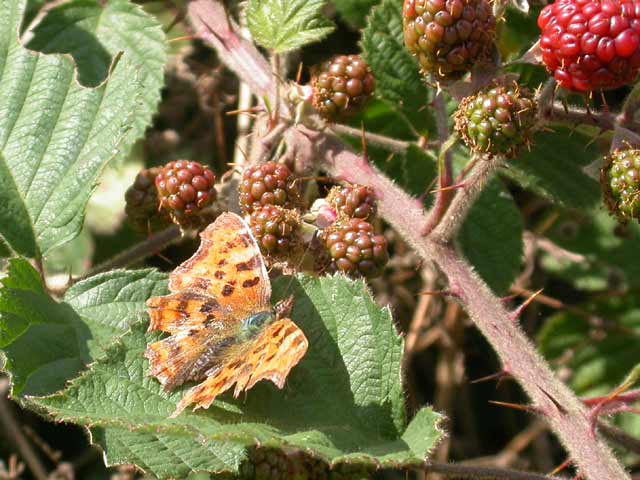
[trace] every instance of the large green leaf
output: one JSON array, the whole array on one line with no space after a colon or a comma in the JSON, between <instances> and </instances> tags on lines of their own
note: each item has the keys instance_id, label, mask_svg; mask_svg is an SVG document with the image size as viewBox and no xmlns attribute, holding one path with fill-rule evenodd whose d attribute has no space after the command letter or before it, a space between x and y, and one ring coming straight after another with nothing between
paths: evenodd
<instances>
[{"instance_id":1,"label":"large green leaf","mask_svg":"<svg viewBox=\"0 0 640 480\"><path fill-rule=\"evenodd\" d=\"M299 447L330 463L349 461L386 466L418 465L441 436L437 423L441 417L429 409L421 410L407 428L405 422L400 370L402 343L394 328L389 310L377 307L362 283L337 276L326 278L283 278L274 285L276 299L293 293L295 300L292 316L309 338L309 349L303 360L291 373L283 391L268 382L261 382L237 402L227 393L206 411L185 412L175 419L168 419L183 392L166 393L155 379L148 375L148 365L142 354L148 342L159 335L144 335L145 324L136 324L86 372L61 393L46 397L30 397L25 402L57 419L92 426L95 440L103 446L110 461L136 462L155 475L181 477L190 471L234 472L245 457L243 448L252 445ZM91 310L82 310L83 319L92 318ZM83 294L92 299L91 288Z\"/></svg>"},{"instance_id":2,"label":"large green leaf","mask_svg":"<svg viewBox=\"0 0 640 480\"><path fill-rule=\"evenodd\" d=\"M525 188L542 195L563 206L574 208L590 208L596 206L600 200L600 189L598 181L585 173L584 168L602 156L592 144L588 136L577 132L572 133L564 127L557 127L553 133L543 132L534 135L531 151L524 151L515 159L509 162L503 171L508 176Z\"/></svg>"},{"instance_id":3,"label":"large green leaf","mask_svg":"<svg viewBox=\"0 0 640 480\"><path fill-rule=\"evenodd\" d=\"M379 0L332 0L332 3L338 13L345 22L353 28L360 28L365 27L367 18L373 6L379 3Z\"/></svg>"},{"instance_id":4,"label":"large green leaf","mask_svg":"<svg viewBox=\"0 0 640 480\"><path fill-rule=\"evenodd\" d=\"M458 238L459 244L464 254L480 275L496 293L501 294L507 290L519 272L521 267L523 251L523 222L518 209L512 197L496 179L488 184L475 203L463 225Z\"/></svg>"},{"instance_id":5,"label":"large green leaf","mask_svg":"<svg viewBox=\"0 0 640 480\"><path fill-rule=\"evenodd\" d=\"M402 20L402 3L394 0L384 0L381 4L373 9L362 35L361 45L363 57L370 66L376 79L376 95L387 102L411 122L417 128L423 128L429 116L429 104L432 96L419 73L417 63L403 45Z\"/></svg>"},{"instance_id":6,"label":"large green leaf","mask_svg":"<svg viewBox=\"0 0 640 480\"><path fill-rule=\"evenodd\" d=\"M246 11L247 25L254 39L261 45L278 53L283 53L320 40L333 31L334 27L332 23L321 14L320 10L324 4L324 0L250 0Z\"/></svg>"},{"instance_id":7,"label":"large green leaf","mask_svg":"<svg viewBox=\"0 0 640 480\"><path fill-rule=\"evenodd\" d=\"M50 298L43 287L37 271L24 259L11 259L0 289L0 347L6 355L6 368L12 375L14 394L45 394L58 390L87 364L100 356L106 347L129 328L130 324L143 318L144 300L151 294L164 293L166 277L153 271L143 270L134 272L116 271L106 273L78 283L68 290L63 301L59 303Z\"/></svg>"},{"instance_id":8,"label":"large green leaf","mask_svg":"<svg viewBox=\"0 0 640 480\"><path fill-rule=\"evenodd\" d=\"M553 251L544 253L542 260L544 268L571 283L578 289L591 290L619 290L625 288L640 288L640 264L638 260L638 252L640 248L640 226L634 222L623 228L601 206L600 210L591 211L584 215L567 214L558 219L548 233L549 238L556 244L574 255L564 255L560 252Z\"/></svg>"},{"instance_id":9,"label":"large green leaf","mask_svg":"<svg viewBox=\"0 0 640 480\"><path fill-rule=\"evenodd\" d=\"M0 200L10 208L0 208L0 234L16 253L31 257L36 257L73 238L81 227L86 203L105 164L114 157L126 154L149 122L162 82L162 66L164 62L164 37L159 25L135 7L127 7L123 1L108 2L98 8L111 12L119 6L121 15L116 15L120 29L90 29L83 17L67 17L68 12L76 12L76 1L53 9L54 20L45 18L31 41L32 46L55 46L50 51L63 51L77 54L80 69L78 74L70 57L62 55L44 55L23 48L18 35L25 6L25 0L0 0L0 141ZM95 88L85 88L78 83L77 76L92 75L95 80L100 64L107 75L105 81ZM93 64L78 54L84 48L102 46L110 55L96 55L97 61ZM82 12L88 13L88 3L82 1ZM53 24L59 20L60 31L53 31Z\"/></svg>"}]
</instances>

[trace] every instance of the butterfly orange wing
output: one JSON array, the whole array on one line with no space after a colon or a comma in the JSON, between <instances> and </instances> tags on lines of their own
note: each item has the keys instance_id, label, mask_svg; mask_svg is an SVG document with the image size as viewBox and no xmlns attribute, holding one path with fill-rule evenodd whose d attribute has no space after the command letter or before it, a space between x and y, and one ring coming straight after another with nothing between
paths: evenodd
<instances>
[{"instance_id":1,"label":"butterfly orange wing","mask_svg":"<svg viewBox=\"0 0 640 480\"><path fill-rule=\"evenodd\" d=\"M218 395L229 389L235 384L234 397L251 388L259 381L265 379L271 380L279 388L283 388L286 379L290 371L301 359L306 353L308 346L308 342L303 332L289 319L280 319L268 325L249 343L236 345L227 352L224 362L207 373L208 378L200 384L190 389L179 403L172 417L176 416L190 404L195 404L194 410L200 408L208 408Z\"/></svg>"},{"instance_id":2,"label":"butterfly orange wing","mask_svg":"<svg viewBox=\"0 0 640 480\"><path fill-rule=\"evenodd\" d=\"M160 381L166 389L170 390L190 379L198 379L202 373L204 355L212 362L216 359L216 346L227 343L237 335L243 319L256 312L270 310L271 287L263 258L246 222L236 214L226 212L222 214L201 233L201 244L193 256L175 269L170 275L169 284L170 295L150 298L147 303L150 320L149 331L162 331L170 333L170 337L149 345L145 353L150 362L150 373Z\"/></svg>"},{"instance_id":3,"label":"butterfly orange wing","mask_svg":"<svg viewBox=\"0 0 640 480\"><path fill-rule=\"evenodd\" d=\"M233 311L239 321L256 312L270 310L271 289L268 274L259 247L246 222L236 214L226 212L221 215L201 233L201 244L196 253L172 272L169 281L169 289L173 292L189 290L213 297L223 309L228 308Z\"/></svg>"}]
</instances>

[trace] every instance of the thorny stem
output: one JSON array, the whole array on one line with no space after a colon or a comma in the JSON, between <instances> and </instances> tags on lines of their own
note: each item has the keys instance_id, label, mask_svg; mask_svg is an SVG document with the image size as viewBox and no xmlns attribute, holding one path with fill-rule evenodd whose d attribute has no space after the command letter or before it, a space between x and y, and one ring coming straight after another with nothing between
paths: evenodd
<instances>
[{"instance_id":1,"label":"thorny stem","mask_svg":"<svg viewBox=\"0 0 640 480\"><path fill-rule=\"evenodd\" d=\"M365 140L369 145L381 147L393 153L404 154L412 144L412 142L394 139L383 135L366 132L364 134ZM335 134L358 138L362 137L362 130L345 125L339 124L333 124L330 128Z\"/></svg>"},{"instance_id":2,"label":"thorny stem","mask_svg":"<svg viewBox=\"0 0 640 480\"><path fill-rule=\"evenodd\" d=\"M433 231L431 236L436 241L443 243L447 243L451 241L457 233L473 204L502 162L498 156L490 159L482 159L476 163L469 176L465 181L465 185L459 189L437 227Z\"/></svg>"},{"instance_id":3,"label":"thorny stem","mask_svg":"<svg viewBox=\"0 0 640 480\"><path fill-rule=\"evenodd\" d=\"M450 464L441 464L436 463L429 464L425 467L428 472L440 474L450 478L474 480L561 480L558 477L501 468L491 468Z\"/></svg>"},{"instance_id":4,"label":"thorny stem","mask_svg":"<svg viewBox=\"0 0 640 480\"><path fill-rule=\"evenodd\" d=\"M113 269L122 268L154 255L169 245L178 241L181 239L181 232L179 226L173 225L163 230L150 236L145 240L129 249L124 251L94 268L86 274L85 278Z\"/></svg>"},{"instance_id":5,"label":"thorny stem","mask_svg":"<svg viewBox=\"0 0 640 480\"><path fill-rule=\"evenodd\" d=\"M491 344L507 370L519 383L531 399L533 408L540 412L565 446L569 454L584 476L591 480L622 480L630 478L599 434L591 429L588 410L567 386L557 378L498 298L451 245L437 242L430 236L421 236L420 227L425 221L425 214L421 202L413 198L361 157L348 150L342 142L325 134L301 126L288 129L285 136L294 150L313 154L316 162L333 177L370 186L378 194L380 214L416 251L425 260L434 262L448 278L450 287L475 324ZM241 79L249 84L259 96L273 96L275 91L268 64L251 43L243 43L221 23L225 21L224 11L220 5L209 0L195 0L189 4L189 15L192 23L200 26L204 24L225 29L227 38L223 43L215 33L201 37L216 48L221 58ZM448 229L454 231L458 228L452 222ZM246 60L241 66L237 61L240 57ZM255 82L266 77L266 82Z\"/></svg>"}]
</instances>

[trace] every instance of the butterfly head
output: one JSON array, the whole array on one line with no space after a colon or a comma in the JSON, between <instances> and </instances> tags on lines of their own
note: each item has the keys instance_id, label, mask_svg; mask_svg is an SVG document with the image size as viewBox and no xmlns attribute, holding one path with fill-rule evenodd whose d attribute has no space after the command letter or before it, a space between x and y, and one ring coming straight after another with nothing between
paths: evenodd
<instances>
[{"instance_id":1,"label":"butterfly head","mask_svg":"<svg viewBox=\"0 0 640 480\"><path fill-rule=\"evenodd\" d=\"M260 331L262 327L274 321L275 317L273 313L269 311L263 311L252 315L243 320L241 324L240 339L243 340L250 340Z\"/></svg>"}]
</instances>

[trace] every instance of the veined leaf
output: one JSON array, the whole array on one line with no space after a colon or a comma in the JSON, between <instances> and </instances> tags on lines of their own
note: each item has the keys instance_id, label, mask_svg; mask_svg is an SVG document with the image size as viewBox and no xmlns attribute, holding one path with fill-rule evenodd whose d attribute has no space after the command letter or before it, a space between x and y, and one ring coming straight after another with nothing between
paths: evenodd
<instances>
[{"instance_id":1,"label":"veined leaf","mask_svg":"<svg viewBox=\"0 0 640 480\"><path fill-rule=\"evenodd\" d=\"M321 15L320 10L324 4L324 0L250 0L246 14L247 24L254 39L264 47L272 50L276 53L283 53L320 40L329 34L335 28L331 22Z\"/></svg>"},{"instance_id":2,"label":"veined leaf","mask_svg":"<svg viewBox=\"0 0 640 480\"><path fill-rule=\"evenodd\" d=\"M88 66L87 59L78 58L79 70L75 70L73 61L66 56L37 53L22 47L18 34L26 4L25 0L0 0L0 171L0 235L17 254L36 258L77 235L82 224L85 206L101 171L110 159L126 154L149 122L162 82L162 68L164 61L164 38L160 26L136 7L126 6L124 0L113 0L102 6L95 1L92 11L122 8L118 17L120 30L93 31L81 20L77 26L72 22L80 17L67 16L81 5L80 11L87 13L89 2L72 2L53 9L49 14L63 21L60 32L52 32L52 21L45 17L32 40L31 46L52 46L50 50L77 53L88 44L110 50L109 55L98 55L96 65ZM80 86L76 77L86 72L96 72L98 63L107 79L94 89ZM134 27L139 33L120 37L120 33Z\"/></svg>"},{"instance_id":3,"label":"veined leaf","mask_svg":"<svg viewBox=\"0 0 640 480\"><path fill-rule=\"evenodd\" d=\"M148 375L148 364L142 355L148 342L158 338L157 334L145 336L146 322L136 325L92 365L91 369L72 382L63 392L46 397L33 397L23 400L26 404L55 418L91 427L96 441L102 445L110 462L135 462L159 477L182 477L193 470L234 473L245 458L244 449L257 443L264 446L299 448L331 464L348 462L397 467L419 465L441 436L438 424L441 417L429 409L421 410L410 424L406 425L400 371L402 341L396 332L388 309L377 307L362 283L341 277L311 278L302 276L293 279L282 278L274 284L275 299L294 294L295 302L291 315L309 338L309 350L300 364L293 369L282 391L269 382L260 382L241 400L236 401L227 392L207 410L194 413L186 411L173 420L169 418L185 389L166 394L157 380ZM72 305L85 304L80 299L96 298L86 284L79 293L70 292ZM93 316L92 309L83 308L80 315L88 322ZM115 308L98 302L101 315ZM137 318L137 310L132 315L120 311L126 318Z\"/></svg>"}]
</instances>

